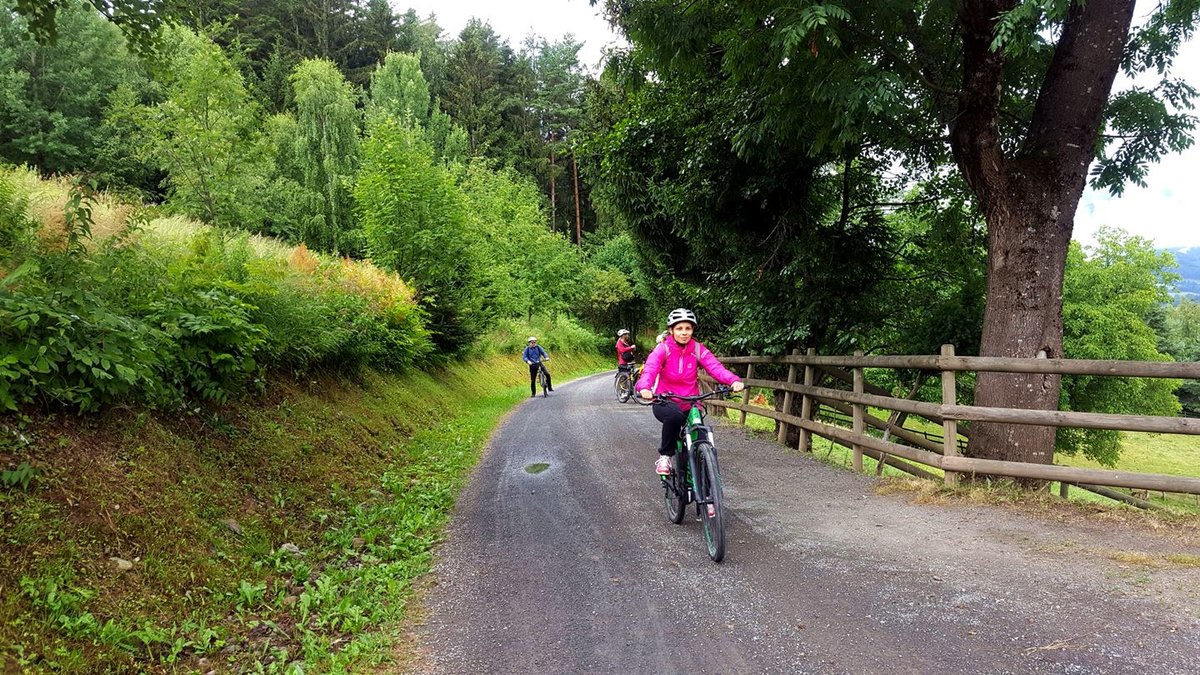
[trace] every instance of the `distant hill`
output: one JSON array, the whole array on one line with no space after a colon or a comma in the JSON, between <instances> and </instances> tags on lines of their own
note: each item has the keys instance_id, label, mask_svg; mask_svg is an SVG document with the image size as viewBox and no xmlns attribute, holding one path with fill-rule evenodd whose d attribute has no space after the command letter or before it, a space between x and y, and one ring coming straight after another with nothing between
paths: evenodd
<instances>
[{"instance_id":1,"label":"distant hill","mask_svg":"<svg viewBox=\"0 0 1200 675\"><path fill-rule=\"evenodd\" d=\"M1177 272L1182 278L1178 284L1179 295L1187 296L1194 300L1200 300L1200 247L1185 248L1164 249L1174 255L1179 266Z\"/></svg>"}]
</instances>

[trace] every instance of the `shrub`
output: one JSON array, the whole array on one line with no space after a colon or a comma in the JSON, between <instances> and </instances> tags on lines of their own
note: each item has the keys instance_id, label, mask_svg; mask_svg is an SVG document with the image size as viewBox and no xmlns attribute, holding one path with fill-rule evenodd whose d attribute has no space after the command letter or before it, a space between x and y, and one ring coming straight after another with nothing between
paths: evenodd
<instances>
[{"instance_id":1,"label":"shrub","mask_svg":"<svg viewBox=\"0 0 1200 675\"><path fill-rule=\"evenodd\" d=\"M163 391L156 372L162 368L161 351L166 342L163 335L144 323L117 312L97 294L86 289L80 284L65 284L52 289L37 278L38 270L36 263L27 262L21 274L12 274L5 280L6 292L0 295L0 377L0 406L14 410L18 404L39 400L54 401L83 410L91 410L131 395L153 400Z\"/></svg>"}]
</instances>

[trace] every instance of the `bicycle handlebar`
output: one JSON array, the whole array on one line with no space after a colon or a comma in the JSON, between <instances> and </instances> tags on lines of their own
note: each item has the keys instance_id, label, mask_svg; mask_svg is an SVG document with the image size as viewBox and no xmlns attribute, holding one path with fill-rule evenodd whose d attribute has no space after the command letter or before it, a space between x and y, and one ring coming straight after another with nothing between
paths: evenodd
<instances>
[{"instance_id":1,"label":"bicycle handlebar","mask_svg":"<svg viewBox=\"0 0 1200 675\"><path fill-rule=\"evenodd\" d=\"M656 403L668 401L677 401L698 402L712 398L721 398L733 392L732 388L726 385L720 385L710 392L694 395L678 395L667 392L656 394L648 401L644 399L639 395L637 398L637 402L644 405L650 405Z\"/></svg>"}]
</instances>

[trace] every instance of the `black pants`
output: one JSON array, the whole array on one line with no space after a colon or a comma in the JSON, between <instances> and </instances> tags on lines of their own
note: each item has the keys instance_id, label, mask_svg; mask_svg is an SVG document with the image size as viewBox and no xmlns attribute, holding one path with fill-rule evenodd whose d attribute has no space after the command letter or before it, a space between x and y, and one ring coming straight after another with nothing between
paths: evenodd
<instances>
[{"instance_id":1,"label":"black pants","mask_svg":"<svg viewBox=\"0 0 1200 675\"><path fill-rule=\"evenodd\" d=\"M673 456L676 452L676 442L682 428L686 422L688 414L673 402L661 402L653 405L652 410L654 415L662 424L662 430L661 443L658 451L660 455Z\"/></svg>"},{"instance_id":2,"label":"black pants","mask_svg":"<svg viewBox=\"0 0 1200 675\"><path fill-rule=\"evenodd\" d=\"M529 363L531 383L531 395L536 395L537 391L538 371L542 364L536 363L530 365ZM553 389L549 371L546 369L547 383L547 389Z\"/></svg>"}]
</instances>

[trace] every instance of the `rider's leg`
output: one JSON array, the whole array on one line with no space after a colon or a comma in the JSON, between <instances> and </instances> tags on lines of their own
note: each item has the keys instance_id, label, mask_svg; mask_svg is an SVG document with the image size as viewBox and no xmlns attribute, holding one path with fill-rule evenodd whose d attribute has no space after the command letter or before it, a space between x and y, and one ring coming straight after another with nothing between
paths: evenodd
<instances>
[{"instance_id":1,"label":"rider's leg","mask_svg":"<svg viewBox=\"0 0 1200 675\"><path fill-rule=\"evenodd\" d=\"M530 375L531 397L536 397L537 377L539 368L538 364L529 364Z\"/></svg>"},{"instance_id":2,"label":"rider's leg","mask_svg":"<svg viewBox=\"0 0 1200 675\"><path fill-rule=\"evenodd\" d=\"M676 450L675 444L681 429L686 421L687 415L678 405L672 402L662 402L652 405L652 411L655 416L662 424L661 442L658 451L660 458L659 463L656 463L656 471L662 474L664 465L669 474L670 458L675 454ZM666 463L661 463L663 457L668 458Z\"/></svg>"}]
</instances>

